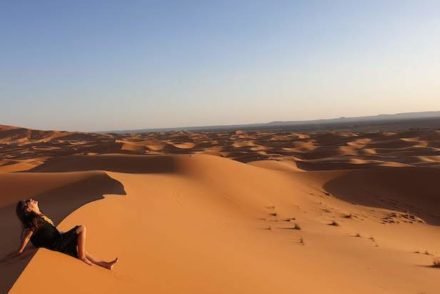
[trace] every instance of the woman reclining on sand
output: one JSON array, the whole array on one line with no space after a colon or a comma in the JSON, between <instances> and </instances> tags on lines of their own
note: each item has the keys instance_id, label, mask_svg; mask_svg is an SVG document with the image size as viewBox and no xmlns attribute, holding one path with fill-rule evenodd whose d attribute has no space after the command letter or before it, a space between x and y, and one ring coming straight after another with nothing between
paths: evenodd
<instances>
[{"instance_id":1,"label":"woman reclining on sand","mask_svg":"<svg viewBox=\"0 0 440 294\"><path fill-rule=\"evenodd\" d=\"M23 226L22 239L21 245L16 255L21 255L24 251L29 241L36 247L43 247L52 250L64 253L79 259L89 265L97 265L105 268L111 270L118 260L118 258L111 261L99 261L87 253L85 246L86 242L86 227L82 225L77 226L66 232L61 232L55 227L53 221L41 212L38 206L38 201L31 199L17 202L16 213Z\"/></svg>"}]
</instances>

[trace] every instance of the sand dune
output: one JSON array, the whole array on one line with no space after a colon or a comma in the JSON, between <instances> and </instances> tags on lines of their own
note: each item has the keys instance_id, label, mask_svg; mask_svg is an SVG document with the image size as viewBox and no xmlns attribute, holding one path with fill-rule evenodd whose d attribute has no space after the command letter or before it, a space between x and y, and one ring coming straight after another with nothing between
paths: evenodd
<instances>
[{"instance_id":1,"label":"sand dune","mask_svg":"<svg viewBox=\"0 0 440 294\"><path fill-rule=\"evenodd\" d=\"M74 133L55 131L42 131L2 126L0 130L0 150L3 155L2 160L14 160L16 164L26 159L25 165L34 158L48 158L66 155L106 154L111 153L144 155L189 154L211 154L229 158L242 162L266 160L294 160L299 169L310 170L353 169L386 166L433 166L439 164L440 148L440 131L427 129L393 132L377 132L369 133L342 131L302 133L292 132L260 132L256 131L220 132L186 132L182 131L161 133L117 134ZM0 165L0 171L24 170L20 167L4 169Z\"/></svg>"},{"instance_id":2,"label":"sand dune","mask_svg":"<svg viewBox=\"0 0 440 294\"><path fill-rule=\"evenodd\" d=\"M330 132L326 134L248 132L200 133L178 132L166 134L106 135L80 134L57 136L50 132L37 139L46 141L35 148L34 138L25 132L2 134L0 176L0 233L9 238L0 245L0 256L18 247L19 224L14 215L14 206L17 200L27 197L37 197L44 211L55 219L62 231L79 224L88 226L88 248L91 253L105 259L119 256L120 261L113 272L88 266L73 258L43 249L22 260L0 263L0 292L23 293L27 292L68 293L437 293L439 270L432 267L434 258L440 255L440 206L438 157L435 145L438 139L437 131L365 134L350 132ZM4 127L0 132L9 132L12 128Z\"/></svg>"},{"instance_id":3,"label":"sand dune","mask_svg":"<svg viewBox=\"0 0 440 294\"><path fill-rule=\"evenodd\" d=\"M291 172L296 171L294 172L302 171L302 170L298 168L294 160L282 160L278 161L272 160L262 160L258 161L255 161L247 163L254 166L256 166L274 170L281 171Z\"/></svg>"}]
</instances>

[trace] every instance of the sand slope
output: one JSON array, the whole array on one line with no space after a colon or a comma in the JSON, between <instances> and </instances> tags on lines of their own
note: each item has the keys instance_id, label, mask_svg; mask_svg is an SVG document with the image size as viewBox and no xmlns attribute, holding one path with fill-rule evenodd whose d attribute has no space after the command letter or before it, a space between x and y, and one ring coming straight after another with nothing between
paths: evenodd
<instances>
[{"instance_id":1,"label":"sand slope","mask_svg":"<svg viewBox=\"0 0 440 294\"><path fill-rule=\"evenodd\" d=\"M16 199L32 194L49 193L40 204L50 214L56 214L59 206L64 213L57 214L58 221L67 216L59 225L59 229L67 229L76 224L87 224L89 234L88 245L91 253L103 258L120 257L120 262L113 272L87 266L74 258L40 249L19 276L15 270L16 281L10 293L59 293L61 288L64 293L438 293L439 270L430 266L435 255L440 253L439 203L438 184L440 170L429 168L386 168L352 171L327 171L307 172L297 171L295 166L261 163L250 165L215 156L203 155L174 155L152 156L109 155L93 156L77 155L51 159L27 173L1 175L2 203L3 233L11 236L11 242L1 248L2 252L16 245L18 223L11 225L9 219L14 217L10 207ZM192 146L184 141L177 147L187 151ZM237 145L251 148L255 145L248 142ZM330 136L319 138L323 142L334 138ZM1 272L11 274L3 264ZM18 182L35 183L27 187ZM355 147L366 142L358 141ZM3 282L2 289L9 285Z\"/></svg>"}]
</instances>

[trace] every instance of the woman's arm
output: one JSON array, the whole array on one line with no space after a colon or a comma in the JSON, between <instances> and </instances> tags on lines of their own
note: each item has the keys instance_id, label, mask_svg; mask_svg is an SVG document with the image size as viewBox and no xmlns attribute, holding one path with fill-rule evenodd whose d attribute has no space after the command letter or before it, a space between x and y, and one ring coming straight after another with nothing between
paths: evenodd
<instances>
[{"instance_id":1,"label":"woman's arm","mask_svg":"<svg viewBox=\"0 0 440 294\"><path fill-rule=\"evenodd\" d=\"M18 250L17 255L21 255L26 247L33 233L33 231L28 229L25 229L22 235L22 241L19 249Z\"/></svg>"},{"instance_id":2,"label":"woman's arm","mask_svg":"<svg viewBox=\"0 0 440 294\"><path fill-rule=\"evenodd\" d=\"M0 263L6 262L11 259L16 257L26 255L24 254L23 254L26 247L33 233L32 230L26 229L25 228L22 232L21 237L21 245L17 252L17 250L12 251L11 253L7 254L2 258L0 259Z\"/></svg>"}]
</instances>

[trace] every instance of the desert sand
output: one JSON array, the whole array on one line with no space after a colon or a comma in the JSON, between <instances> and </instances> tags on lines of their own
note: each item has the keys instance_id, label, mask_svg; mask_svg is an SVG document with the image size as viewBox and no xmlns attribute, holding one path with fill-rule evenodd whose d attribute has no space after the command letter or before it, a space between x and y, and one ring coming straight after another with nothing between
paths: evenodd
<instances>
[{"instance_id":1,"label":"desert sand","mask_svg":"<svg viewBox=\"0 0 440 294\"><path fill-rule=\"evenodd\" d=\"M0 293L192 293L440 293L440 269L433 265L440 252L440 131L433 129L386 132L275 132L263 131L146 133L138 134L102 134L43 131L0 126L0 232L3 237L0 246L0 257L19 247L20 224L15 216L15 204L20 199L32 197L40 201L40 208L55 221L61 231L78 224L86 225L88 230L88 251L103 259L120 258L113 271L86 265L77 259L45 249L39 249L24 257L0 263Z\"/></svg>"}]
</instances>

